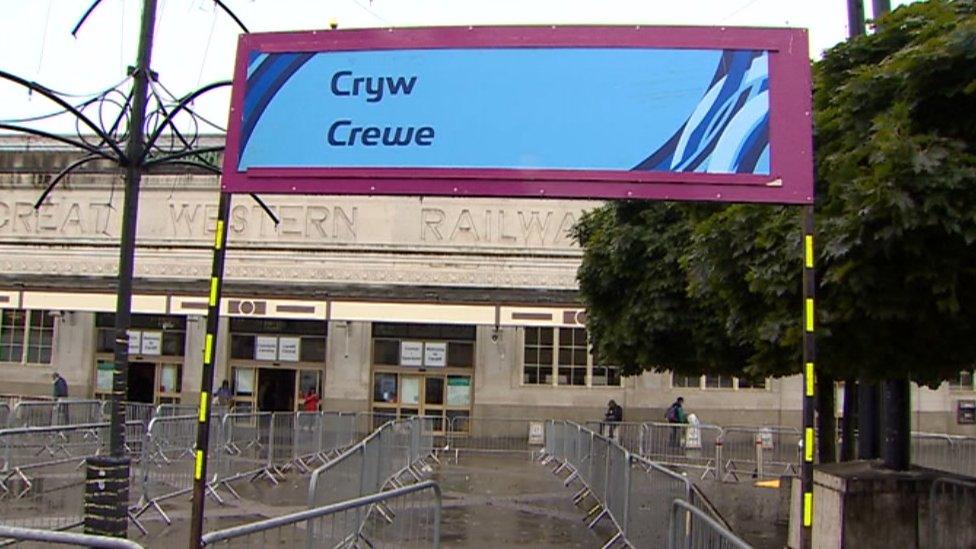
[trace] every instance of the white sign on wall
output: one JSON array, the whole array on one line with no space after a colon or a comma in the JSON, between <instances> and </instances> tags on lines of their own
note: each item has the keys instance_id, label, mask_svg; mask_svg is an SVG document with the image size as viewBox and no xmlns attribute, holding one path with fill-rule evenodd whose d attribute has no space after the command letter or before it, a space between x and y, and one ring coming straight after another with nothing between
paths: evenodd
<instances>
[{"instance_id":1,"label":"white sign on wall","mask_svg":"<svg viewBox=\"0 0 976 549\"><path fill-rule=\"evenodd\" d=\"M400 348L400 366L414 366L419 367L423 365L423 343L418 341L401 341Z\"/></svg>"},{"instance_id":2,"label":"white sign on wall","mask_svg":"<svg viewBox=\"0 0 976 549\"><path fill-rule=\"evenodd\" d=\"M447 343L443 342L435 343L425 343L424 352L424 365L427 367L445 367L446 363Z\"/></svg>"},{"instance_id":3,"label":"white sign on wall","mask_svg":"<svg viewBox=\"0 0 976 549\"><path fill-rule=\"evenodd\" d=\"M141 350L141 332L136 330L127 330L128 340L128 355L136 355L140 354Z\"/></svg>"},{"instance_id":4,"label":"white sign on wall","mask_svg":"<svg viewBox=\"0 0 976 549\"><path fill-rule=\"evenodd\" d=\"M162 332L156 331L146 331L141 333L141 354L149 356L157 356L161 355L162 337Z\"/></svg>"},{"instance_id":5,"label":"white sign on wall","mask_svg":"<svg viewBox=\"0 0 976 549\"><path fill-rule=\"evenodd\" d=\"M278 338L273 336L255 336L255 360L273 361L277 361L278 342Z\"/></svg>"},{"instance_id":6,"label":"white sign on wall","mask_svg":"<svg viewBox=\"0 0 976 549\"><path fill-rule=\"evenodd\" d=\"M299 362L300 348L300 337L280 337L278 340L278 358L280 361Z\"/></svg>"}]
</instances>

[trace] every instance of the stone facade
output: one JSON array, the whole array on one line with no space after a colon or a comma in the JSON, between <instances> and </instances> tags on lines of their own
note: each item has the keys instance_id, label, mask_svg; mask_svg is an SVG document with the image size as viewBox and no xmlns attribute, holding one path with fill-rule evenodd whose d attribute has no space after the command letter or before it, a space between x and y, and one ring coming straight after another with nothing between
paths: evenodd
<instances>
[{"instance_id":1,"label":"stone facade","mask_svg":"<svg viewBox=\"0 0 976 549\"><path fill-rule=\"evenodd\" d=\"M624 406L626 420L659 420L668 404L679 394L702 420L719 423L799 425L802 386L798 377L767 380L765 388L739 388L731 382L710 388L673 387L670 374L647 373L612 387L596 386L591 367L582 386L526 385L524 375L527 329L582 328L575 277L581 254L567 232L585 210L599 203L582 201L278 195L262 197L281 220L277 227L250 196L235 196L231 211L225 293L217 352L217 383L233 374L230 318L289 319L320 324L327 343L323 361L309 367L321 370L323 407L335 410L369 410L373 405L374 323L413 323L475 326L470 412L480 416L600 419L609 398ZM70 383L72 396L91 397L97 392L97 362L107 358L98 347L98 314L114 311L122 185L119 174L100 168L68 177L36 211L32 205L69 154L5 137L0 160L0 307L9 310L56 311L50 363L2 362L3 393L50 393L50 372L59 370ZM186 318L180 390L183 402L195 403L199 389L207 296L219 185L214 176L177 173L149 176L144 180L139 213L134 313ZM976 398L974 390L950 390L945 384L939 391L915 390L916 426L928 430L974 434L976 428L955 423L956 401ZM250 363L249 367L282 367L281 363Z\"/></svg>"}]
</instances>

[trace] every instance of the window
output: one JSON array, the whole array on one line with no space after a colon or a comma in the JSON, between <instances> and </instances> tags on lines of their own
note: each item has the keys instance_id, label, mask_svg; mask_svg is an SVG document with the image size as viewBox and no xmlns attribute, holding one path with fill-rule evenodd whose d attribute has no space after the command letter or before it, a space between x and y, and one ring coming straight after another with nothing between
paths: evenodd
<instances>
[{"instance_id":1,"label":"window","mask_svg":"<svg viewBox=\"0 0 976 549\"><path fill-rule=\"evenodd\" d=\"M672 373L672 387L676 388L711 389L766 389L766 378L740 378L724 375L713 375L689 376Z\"/></svg>"},{"instance_id":2,"label":"window","mask_svg":"<svg viewBox=\"0 0 976 549\"><path fill-rule=\"evenodd\" d=\"M326 326L324 322L280 319L230 318L230 355L232 359L249 360L267 360L273 362L300 362L323 363L326 359Z\"/></svg>"},{"instance_id":3,"label":"window","mask_svg":"<svg viewBox=\"0 0 976 549\"><path fill-rule=\"evenodd\" d=\"M523 385L591 386L605 386L616 387L621 385L622 380L619 367L601 364L589 352L588 335L584 328L550 328L526 327L522 329L523 339Z\"/></svg>"},{"instance_id":4,"label":"window","mask_svg":"<svg viewBox=\"0 0 976 549\"><path fill-rule=\"evenodd\" d=\"M737 389L766 389L766 382L765 378L736 378L737 382Z\"/></svg>"},{"instance_id":5,"label":"window","mask_svg":"<svg viewBox=\"0 0 976 549\"><path fill-rule=\"evenodd\" d=\"M185 351L186 333L186 317L171 315L159 315L133 314L130 319L130 355L182 357ZM96 320L97 353L114 353L115 347L115 313L97 313ZM158 334L155 338L142 335L147 333L152 334ZM159 345L153 345L157 340Z\"/></svg>"},{"instance_id":6,"label":"window","mask_svg":"<svg viewBox=\"0 0 976 549\"><path fill-rule=\"evenodd\" d=\"M586 377L588 357L587 348L587 335L585 329L571 328L560 328L559 333L559 348L558 373L557 384L562 385L586 386Z\"/></svg>"},{"instance_id":7,"label":"window","mask_svg":"<svg viewBox=\"0 0 976 549\"><path fill-rule=\"evenodd\" d=\"M529 327L524 330L525 342L524 347L525 351L524 355L523 383L528 384L539 384L552 385L553 347L553 330L549 328L533 328Z\"/></svg>"},{"instance_id":8,"label":"window","mask_svg":"<svg viewBox=\"0 0 976 549\"><path fill-rule=\"evenodd\" d=\"M974 390L974 370L960 371L958 377L948 381L951 389L962 390Z\"/></svg>"},{"instance_id":9,"label":"window","mask_svg":"<svg viewBox=\"0 0 976 549\"><path fill-rule=\"evenodd\" d=\"M700 388L701 384L701 376L689 376L677 374L672 374L672 387L691 388Z\"/></svg>"},{"instance_id":10,"label":"window","mask_svg":"<svg viewBox=\"0 0 976 549\"><path fill-rule=\"evenodd\" d=\"M55 321L56 317L48 311L36 310L4 309L0 318L0 361L7 362L42 364L50 364L52 360Z\"/></svg>"}]
</instances>

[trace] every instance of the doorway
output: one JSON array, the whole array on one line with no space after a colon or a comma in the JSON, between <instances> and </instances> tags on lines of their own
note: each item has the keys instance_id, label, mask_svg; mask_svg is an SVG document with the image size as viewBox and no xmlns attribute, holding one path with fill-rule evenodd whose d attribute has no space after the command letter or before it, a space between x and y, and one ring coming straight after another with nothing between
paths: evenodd
<instances>
[{"instance_id":1,"label":"doorway","mask_svg":"<svg viewBox=\"0 0 976 549\"><path fill-rule=\"evenodd\" d=\"M258 376L258 409L263 412L284 411L293 411L295 407L295 369L260 368Z\"/></svg>"},{"instance_id":2,"label":"doorway","mask_svg":"<svg viewBox=\"0 0 976 549\"><path fill-rule=\"evenodd\" d=\"M154 403L155 388L156 366L154 363L139 362L129 362L127 371L128 383L126 397L129 402Z\"/></svg>"}]
</instances>

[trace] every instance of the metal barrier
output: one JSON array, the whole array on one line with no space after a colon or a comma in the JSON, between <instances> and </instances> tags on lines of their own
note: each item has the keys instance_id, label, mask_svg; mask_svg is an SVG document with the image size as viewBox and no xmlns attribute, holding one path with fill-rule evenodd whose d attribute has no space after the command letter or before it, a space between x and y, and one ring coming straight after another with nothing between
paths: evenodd
<instances>
[{"instance_id":1,"label":"metal barrier","mask_svg":"<svg viewBox=\"0 0 976 549\"><path fill-rule=\"evenodd\" d=\"M139 465L140 483L141 487L139 501L130 514L130 518L139 529L145 531L138 519L149 509L155 510L167 524L172 524L169 517L158 504L163 501L192 491L195 460L194 454L198 416L161 416L157 415L150 422ZM222 448L221 423L216 417L211 420L210 442L208 450L208 459L215 459ZM222 504L222 500L210 482L207 488L209 495Z\"/></svg>"},{"instance_id":2,"label":"metal barrier","mask_svg":"<svg viewBox=\"0 0 976 549\"><path fill-rule=\"evenodd\" d=\"M0 402L0 429L6 428L10 420L11 414L11 409L9 405L5 402Z\"/></svg>"},{"instance_id":3,"label":"metal barrier","mask_svg":"<svg viewBox=\"0 0 976 549\"><path fill-rule=\"evenodd\" d=\"M2 463L0 470L0 522L12 526L48 528L66 528L80 523L85 475L84 462L87 457L108 453L108 422L65 426L34 427L0 430L0 456ZM126 423L126 436L135 441L142 438L142 425L138 422Z\"/></svg>"},{"instance_id":4,"label":"metal barrier","mask_svg":"<svg viewBox=\"0 0 976 549\"><path fill-rule=\"evenodd\" d=\"M313 470L309 486L309 507L314 508L376 493L391 487L399 487L406 476L418 483L422 477L422 468L427 458L433 456L432 436L433 424L431 418L414 418L388 422L338 457Z\"/></svg>"},{"instance_id":5,"label":"metal barrier","mask_svg":"<svg viewBox=\"0 0 976 549\"><path fill-rule=\"evenodd\" d=\"M931 468L964 475L976 477L976 437L963 436L917 432L912 432L912 463Z\"/></svg>"},{"instance_id":6,"label":"metal barrier","mask_svg":"<svg viewBox=\"0 0 976 549\"><path fill-rule=\"evenodd\" d=\"M577 505L592 501L587 517L591 529L605 518L612 523L616 534L604 545L609 547L619 543L633 547L665 547L669 532L668 527L672 500L682 500L694 507L701 506L700 513L725 531L721 519L717 520L709 515L717 516L715 510L696 491L688 478L646 458L631 453L616 441L572 422L564 421L550 421L545 424L542 461L547 464L556 463L555 473L569 470L563 484L569 486L578 479L582 486L572 498Z\"/></svg>"},{"instance_id":7,"label":"metal barrier","mask_svg":"<svg viewBox=\"0 0 976 549\"><path fill-rule=\"evenodd\" d=\"M976 546L976 531L973 527L973 519L976 509L976 482L950 478L938 478L933 481L929 494L928 511L928 539L921 544L932 549L946 549Z\"/></svg>"},{"instance_id":8,"label":"metal barrier","mask_svg":"<svg viewBox=\"0 0 976 549\"><path fill-rule=\"evenodd\" d=\"M716 478L723 478L723 430L715 425L700 424L696 425L675 423L645 423L641 425L639 451L635 452L652 461L684 469L701 470L700 479L710 475Z\"/></svg>"},{"instance_id":9,"label":"metal barrier","mask_svg":"<svg viewBox=\"0 0 976 549\"><path fill-rule=\"evenodd\" d=\"M103 420L102 411L103 401L91 400L61 400L55 401L21 401L13 407L9 427L44 427L58 425L69 425L98 423Z\"/></svg>"},{"instance_id":10,"label":"metal barrier","mask_svg":"<svg viewBox=\"0 0 976 549\"><path fill-rule=\"evenodd\" d=\"M751 549L749 545L729 531L702 511L682 500L677 499L672 502L669 522L670 526L667 547L671 549Z\"/></svg>"},{"instance_id":11,"label":"metal barrier","mask_svg":"<svg viewBox=\"0 0 976 549\"><path fill-rule=\"evenodd\" d=\"M791 427L772 426L756 427L732 427L722 427L722 448L724 459L724 474L719 477L724 480L733 479L738 480L741 475L750 478L776 478L785 474L798 475L802 449L800 445L802 438L799 430Z\"/></svg>"},{"instance_id":12,"label":"metal barrier","mask_svg":"<svg viewBox=\"0 0 976 549\"><path fill-rule=\"evenodd\" d=\"M541 431L538 437L532 437L532 424L544 425L546 420L518 419L502 419L459 416L450 418L446 435L448 449L454 451L456 460L460 452L513 453L523 453L530 458L534 453L542 448L543 439Z\"/></svg>"},{"instance_id":13,"label":"metal barrier","mask_svg":"<svg viewBox=\"0 0 976 549\"><path fill-rule=\"evenodd\" d=\"M0 525L0 544L4 544L9 541L13 542L30 541L52 544L98 548L103 549L142 549L143 546L130 540L112 537L90 535L84 534L33 529L4 526Z\"/></svg>"},{"instance_id":14,"label":"metal barrier","mask_svg":"<svg viewBox=\"0 0 976 549\"><path fill-rule=\"evenodd\" d=\"M639 454L641 450L643 435L642 431L645 424L633 422L617 422L595 421L587 421L581 425L601 435L614 440L624 448L632 453Z\"/></svg>"},{"instance_id":15,"label":"metal barrier","mask_svg":"<svg viewBox=\"0 0 976 549\"><path fill-rule=\"evenodd\" d=\"M353 547L366 546L419 547L426 546L439 548L442 500L440 488L431 480L412 485L314 508L309 510L205 534L201 541L204 546L221 544L236 545L252 543L262 545L270 538L280 545L294 546L303 544L307 547Z\"/></svg>"}]
</instances>

